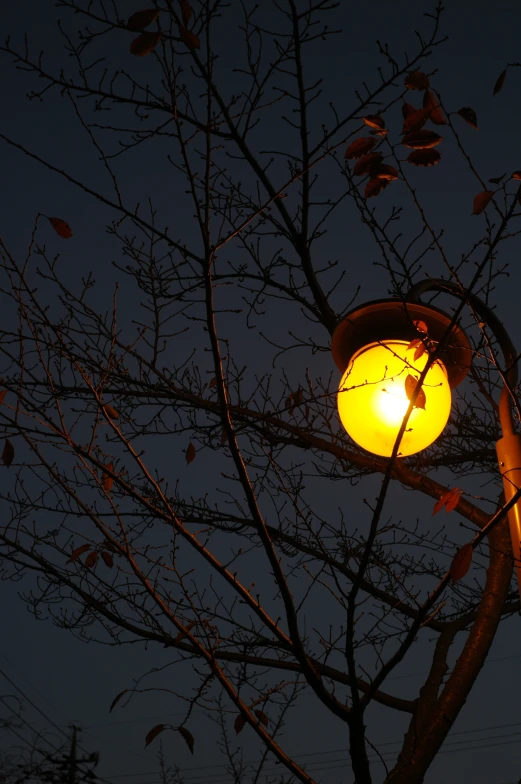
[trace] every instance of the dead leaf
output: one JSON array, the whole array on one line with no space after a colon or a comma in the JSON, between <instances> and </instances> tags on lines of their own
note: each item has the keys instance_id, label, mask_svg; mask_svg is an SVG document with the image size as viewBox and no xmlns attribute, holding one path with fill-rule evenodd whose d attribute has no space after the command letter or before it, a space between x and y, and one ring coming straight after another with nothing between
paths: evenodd
<instances>
[{"instance_id":1,"label":"dead leaf","mask_svg":"<svg viewBox=\"0 0 521 784\"><path fill-rule=\"evenodd\" d=\"M521 180L521 171L516 171L511 175L511 179L517 180ZM503 176L505 176L504 174ZM1 399L0 401L1 403ZM4 393L5 395L5 392Z\"/></svg>"},{"instance_id":2,"label":"dead leaf","mask_svg":"<svg viewBox=\"0 0 521 784\"><path fill-rule=\"evenodd\" d=\"M215 375L211 380L209 386L210 389L216 387L217 383L217 378Z\"/></svg>"},{"instance_id":3,"label":"dead leaf","mask_svg":"<svg viewBox=\"0 0 521 784\"><path fill-rule=\"evenodd\" d=\"M188 0L180 0L180 6L184 24L187 25L192 17L192 9Z\"/></svg>"},{"instance_id":4,"label":"dead leaf","mask_svg":"<svg viewBox=\"0 0 521 784\"><path fill-rule=\"evenodd\" d=\"M189 731L184 727L178 727L178 731L181 735L187 744L193 756L194 748L194 738L190 731Z\"/></svg>"},{"instance_id":5,"label":"dead leaf","mask_svg":"<svg viewBox=\"0 0 521 784\"><path fill-rule=\"evenodd\" d=\"M457 506L460 500L462 492L459 488L453 488L442 496L436 503L433 509L432 516L436 514L445 506L447 513L454 510Z\"/></svg>"},{"instance_id":6,"label":"dead leaf","mask_svg":"<svg viewBox=\"0 0 521 784\"><path fill-rule=\"evenodd\" d=\"M418 347L420 344L424 344L421 338L416 338L418 339L413 339L408 345L406 350L408 351Z\"/></svg>"},{"instance_id":7,"label":"dead leaf","mask_svg":"<svg viewBox=\"0 0 521 784\"><path fill-rule=\"evenodd\" d=\"M369 153L358 160L353 169L353 175L358 176L362 176L369 173L378 165L382 162L383 156L377 152Z\"/></svg>"},{"instance_id":8,"label":"dead leaf","mask_svg":"<svg viewBox=\"0 0 521 784\"><path fill-rule=\"evenodd\" d=\"M2 404L4 399L7 392L5 389L0 392L0 405Z\"/></svg>"},{"instance_id":9,"label":"dead leaf","mask_svg":"<svg viewBox=\"0 0 521 784\"><path fill-rule=\"evenodd\" d=\"M161 38L161 34L158 32L144 32L132 41L130 48L130 53L135 56L147 56L157 45Z\"/></svg>"},{"instance_id":10,"label":"dead leaf","mask_svg":"<svg viewBox=\"0 0 521 784\"><path fill-rule=\"evenodd\" d=\"M385 121L381 116L377 115L370 115L362 118L364 123L369 127L374 129L381 130L385 128Z\"/></svg>"},{"instance_id":11,"label":"dead leaf","mask_svg":"<svg viewBox=\"0 0 521 784\"><path fill-rule=\"evenodd\" d=\"M192 50L200 48L200 41L198 37L192 32L188 30L182 25L179 26L180 35L181 39L188 49Z\"/></svg>"},{"instance_id":12,"label":"dead leaf","mask_svg":"<svg viewBox=\"0 0 521 784\"><path fill-rule=\"evenodd\" d=\"M162 732L166 729L164 724L158 724L149 731L146 736L145 741L145 748Z\"/></svg>"},{"instance_id":13,"label":"dead leaf","mask_svg":"<svg viewBox=\"0 0 521 784\"><path fill-rule=\"evenodd\" d=\"M61 237L66 239L72 237L72 231L69 225L63 220L59 218L53 217L48 217L51 225L57 234Z\"/></svg>"},{"instance_id":14,"label":"dead leaf","mask_svg":"<svg viewBox=\"0 0 521 784\"><path fill-rule=\"evenodd\" d=\"M237 736L240 732L241 732L244 727L246 722L244 717L242 713L236 717L234 724L234 728Z\"/></svg>"},{"instance_id":15,"label":"dead leaf","mask_svg":"<svg viewBox=\"0 0 521 784\"><path fill-rule=\"evenodd\" d=\"M415 112L417 111L415 107L409 103L404 103L402 106L402 114L404 118L405 119Z\"/></svg>"},{"instance_id":16,"label":"dead leaf","mask_svg":"<svg viewBox=\"0 0 521 784\"><path fill-rule=\"evenodd\" d=\"M486 208L495 193L492 191L484 191L477 194L474 199L473 206L473 210L472 214L477 215L481 214Z\"/></svg>"},{"instance_id":17,"label":"dead leaf","mask_svg":"<svg viewBox=\"0 0 521 784\"><path fill-rule=\"evenodd\" d=\"M134 32L139 32L143 30L157 19L159 15L159 11L154 8L152 9L147 9L134 13L129 19L127 23L127 30Z\"/></svg>"},{"instance_id":18,"label":"dead leaf","mask_svg":"<svg viewBox=\"0 0 521 784\"><path fill-rule=\"evenodd\" d=\"M378 179L387 180L388 182L396 180L399 176L398 172L394 167L389 164L385 164L381 163L373 172L373 176Z\"/></svg>"},{"instance_id":19,"label":"dead leaf","mask_svg":"<svg viewBox=\"0 0 521 784\"><path fill-rule=\"evenodd\" d=\"M112 488L113 484L113 477L109 473L103 472L102 479L102 484L101 482L103 488L106 492L110 492ZM112 462L109 462L106 466L107 471L113 472L114 468Z\"/></svg>"},{"instance_id":20,"label":"dead leaf","mask_svg":"<svg viewBox=\"0 0 521 784\"><path fill-rule=\"evenodd\" d=\"M404 136L402 142L406 146L415 149L429 149L438 145L443 139L440 135L430 130L418 130L410 133Z\"/></svg>"},{"instance_id":21,"label":"dead leaf","mask_svg":"<svg viewBox=\"0 0 521 784\"><path fill-rule=\"evenodd\" d=\"M500 184L506 175L506 173L499 177L490 178L488 181L493 184ZM520 174L521 176L521 171Z\"/></svg>"},{"instance_id":22,"label":"dead leaf","mask_svg":"<svg viewBox=\"0 0 521 784\"><path fill-rule=\"evenodd\" d=\"M447 124L447 120L440 106L439 101L432 91L428 90L424 93L423 100L423 107L429 110L430 114L430 119L434 124L439 125Z\"/></svg>"},{"instance_id":23,"label":"dead leaf","mask_svg":"<svg viewBox=\"0 0 521 784\"><path fill-rule=\"evenodd\" d=\"M440 153L436 150L432 149L421 149L415 150L408 155L408 162L416 166L428 167L436 165L440 161L441 157Z\"/></svg>"},{"instance_id":24,"label":"dead leaf","mask_svg":"<svg viewBox=\"0 0 521 784\"><path fill-rule=\"evenodd\" d=\"M455 113L463 118L467 123L477 130L478 130L477 120L477 116L475 111L471 108L467 107L463 107Z\"/></svg>"},{"instance_id":25,"label":"dead leaf","mask_svg":"<svg viewBox=\"0 0 521 784\"><path fill-rule=\"evenodd\" d=\"M189 464L195 459L196 455L196 450L194 444L190 442L185 453L186 463Z\"/></svg>"},{"instance_id":26,"label":"dead leaf","mask_svg":"<svg viewBox=\"0 0 521 784\"><path fill-rule=\"evenodd\" d=\"M360 137L351 143L346 150L344 157L347 159L356 159L366 155L372 150L376 143L376 139L369 137Z\"/></svg>"},{"instance_id":27,"label":"dead leaf","mask_svg":"<svg viewBox=\"0 0 521 784\"><path fill-rule=\"evenodd\" d=\"M195 622L191 622L187 624L186 624L184 629L181 629L178 633L176 637L176 642L180 642L192 628L196 625Z\"/></svg>"},{"instance_id":28,"label":"dead leaf","mask_svg":"<svg viewBox=\"0 0 521 784\"><path fill-rule=\"evenodd\" d=\"M418 380L409 374L405 381L405 390L407 398L411 400L416 390ZM414 405L414 407L419 408L425 410L426 404L426 397L423 389L420 389L416 398Z\"/></svg>"},{"instance_id":29,"label":"dead leaf","mask_svg":"<svg viewBox=\"0 0 521 784\"><path fill-rule=\"evenodd\" d=\"M122 697L127 693L128 693L129 689L125 689L116 696L111 704L109 711L110 714L114 708Z\"/></svg>"},{"instance_id":30,"label":"dead leaf","mask_svg":"<svg viewBox=\"0 0 521 784\"><path fill-rule=\"evenodd\" d=\"M4 448L2 454L2 461L5 466L8 467L12 464L15 454L13 445L10 440L6 439L5 441Z\"/></svg>"},{"instance_id":31,"label":"dead leaf","mask_svg":"<svg viewBox=\"0 0 521 784\"><path fill-rule=\"evenodd\" d=\"M66 562L66 565L76 560L84 553L91 549L91 544L84 544L73 550L70 557Z\"/></svg>"},{"instance_id":32,"label":"dead leaf","mask_svg":"<svg viewBox=\"0 0 521 784\"><path fill-rule=\"evenodd\" d=\"M420 320L413 320L413 324L417 331L423 334L428 334L428 327L426 323L424 321Z\"/></svg>"},{"instance_id":33,"label":"dead leaf","mask_svg":"<svg viewBox=\"0 0 521 784\"><path fill-rule=\"evenodd\" d=\"M453 583L455 583L463 578L469 570L472 562L473 552L473 548L471 543L467 543L458 550L452 561L450 568L450 578Z\"/></svg>"},{"instance_id":34,"label":"dead leaf","mask_svg":"<svg viewBox=\"0 0 521 784\"><path fill-rule=\"evenodd\" d=\"M114 563L112 555L108 552L103 550L101 552L101 557L105 564L108 568L113 568Z\"/></svg>"},{"instance_id":35,"label":"dead leaf","mask_svg":"<svg viewBox=\"0 0 521 784\"><path fill-rule=\"evenodd\" d=\"M117 410L113 407L108 404L104 406L104 410L106 414L110 419L114 420L118 420L119 418L119 414Z\"/></svg>"},{"instance_id":36,"label":"dead leaf","mask_svg":"<svg viewBox=\"0 0 521 784\"><path fill-rule=\"evenodd\" d=\"M497 80L494 86L493 95L495 95L500 92L504 84L507 72L506 68L500 75Z\"/></svg>"},{"instance_id":37,"label":"dead leaf","mask_svg":"<svg viewBox=\"0 0 521 784\"><path fill-rule=\"evenodd\" d=\"M415 131L419 131L425 124L429 118L430 114L430 109L423 109L416 110L405 118L402 132L403 134Z\"/></svg>"},{"instance_id":38,"label":"dead leaf","mask_svg":"<svg viewBox=\"0 0 521 784\"><path fill-rule=\"evenodd\" d=\"M421 341L420 340L420 345L417 347L413 356L413 360L416 361L427 351L425 344Z\"/></svg>"},{"instance_id":39,"label":"dead leaf","mask_svg":"<svg viewBox=\"0 0 521 784\"><path fill-rule=\"evenodd\" d=\"M85 567L90 568L91 568L96 564L98 557L98 553L95 549L94 551L90 552L88 556L86 558L84 563Z\"/></svg>"},{"instance_id":40,"label":"dead leaf","mask_svg":"<svg viewBox=\"0 0 521 784\"><path fill-rule=\"evenodd\" d=\"M366 199L377 196L382 190L386 188L390 181L385 179L371 178L367 183L364 192L364 198Z\"/></svg>"},{"instance_id":41,"label":"dead leaf","mask_svg":"<svg viewBox=\"0 0 521 784\"><path fill-rule=\"evenodd\" d=\"M416 70L416 71L411 72L405 77L404 84L407 89L416 90L425 90L429 88L429 80L426 74L422 72Z\"/></svg>"},{"instance_id":42,"label":"dead leaf","mask_svg":"<svg viewBox=\"0 0 521 784\"><path fill-rule=\"evenodd\" d=\"M268 718L266 714L263 711L259 710L255 710L254 713L255 715L258 719L263 725L268 726Z\"/></svg>"}]
</instances>

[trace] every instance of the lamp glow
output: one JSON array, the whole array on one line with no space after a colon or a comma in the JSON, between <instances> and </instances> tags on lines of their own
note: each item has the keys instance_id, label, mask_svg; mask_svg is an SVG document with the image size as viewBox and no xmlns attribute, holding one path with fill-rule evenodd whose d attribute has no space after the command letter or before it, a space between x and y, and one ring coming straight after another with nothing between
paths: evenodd
<instances>
[{"instance_id":1,"label":"lamp glow","mask_svg":"<svg viewBox=\"0 0 521 784\"><path fill-rule=\"evenodd\" d=\"M338 409L343 426L354 441L368 451L383 456L391 456L398 433L409 405L405 387L407 377L419 378L428 360L427 351L415 361L413 348L408 350L406 341L390 340L366 345L352 357L340 383L338 395ZM441 361L437 360L428 370L422 386L425 397L425 408L415 407L410 416L398 450L398 455L404 457L425 449L440 435L446 424L451 410L451 392L446 369Z\"/></svg>"}]
</instances>

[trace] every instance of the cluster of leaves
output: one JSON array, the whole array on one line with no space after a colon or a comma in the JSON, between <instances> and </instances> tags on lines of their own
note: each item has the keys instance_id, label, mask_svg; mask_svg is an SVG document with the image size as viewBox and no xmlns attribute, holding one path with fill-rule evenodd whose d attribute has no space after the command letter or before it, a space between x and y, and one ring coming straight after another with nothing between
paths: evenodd
<instances>
[{"instance_id":1,"label":"cluster of leaves","mask_svg":"<svg viewBox=\"0 0 521 784\"><path fill-rule=\"evenodd\" d=\"M155 9L145 9L134 13L129 19L127 23L127 29L132 32L139 32L139 34L132 42L130 46L130 53L135 56L146 56L155 49L161 39L161 31L149 31L145 29L158 19L159 15L159 10ZM179 33L182 41L188 49L193 50L200 48L200 41L196 34L186 28L193 16L193 12L189 0L180 0L180 9L183 22L179 24Z\"/></svg>"}]
</instances>

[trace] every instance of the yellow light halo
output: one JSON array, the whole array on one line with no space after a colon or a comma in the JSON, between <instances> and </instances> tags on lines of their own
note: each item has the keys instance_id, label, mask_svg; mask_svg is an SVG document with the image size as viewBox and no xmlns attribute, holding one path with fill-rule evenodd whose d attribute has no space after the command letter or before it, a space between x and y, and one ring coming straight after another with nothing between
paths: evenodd
<instances>
[{"instance_id":1,"label":"yellow light halo","mask_svg":"<svg viewBox=\"0 0 521 784\"><path fill-rule=\"evenodd\" d=\"M409 405L405 387L407 377L419 378L429 358L427 351L415 361L415 348L408 349L409 342L400 340L388 340L366 345L353 355L339 385L338 400L338 410L343 426L354 441L369 452L387 457L391 455L401 425ZM445 365L438 359L428 370L422 386L425 396L425 410L415 406L410 416L398 450L398 455L402 457L414 454L429 446L445 428L451 410L451 392Z\"/></svg>"}]
</instances>

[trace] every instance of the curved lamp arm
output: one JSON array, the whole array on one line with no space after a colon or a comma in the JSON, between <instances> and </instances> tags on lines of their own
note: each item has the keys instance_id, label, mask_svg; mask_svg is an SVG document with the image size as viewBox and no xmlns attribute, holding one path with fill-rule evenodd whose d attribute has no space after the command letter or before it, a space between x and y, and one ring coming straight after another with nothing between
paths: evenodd
<instances>
[{"instance_id":1,"label":"curved lamp arm","mask_svg":"<svg viewBox=\"0 0 521 784\"><path fill-rule=\"evenodd\" d=\"M499 467L502 478L505 498L508 503L521 489L521 436L515 433L511 410L511 390L516 386L518 378L517 362L518 354L504 326L492 310L478 297L471 293L464 292L454 283L440 279L428 279L413 286L406 295L406 300L417 301L420 296L429 291L449 293L466 302L475 310L481 320L487 324L495 335L504 357L505 371L503 375L504 385L501 392L499 407L499 412L502 436L496 445ZM509 510L508 515L514 560L518 583L518 588L521 596L521 498Z\"/></svg>"},{"instance_id":2,"label":"curved lamp arm","mask_svg":"<svg viewBox=\"0 0 521 784\"><path fill-rule=\"evenodd\" d=\"M503 324L493 311L475 294L464 292L454 283L440 279L427 279L412 286L406 296L406 300L418 301L423 294L429 291L434 291L448 293L469 304L475 311L481 320L487 324L495 335L502 352L505 363L505 371L504 378L507 383L502 389L499 406L500 424L504 436L515 434L511 412L511 402L510 389L516 386L518 378L517 359L517 351Z\"/></svg>"}]
</instances>

